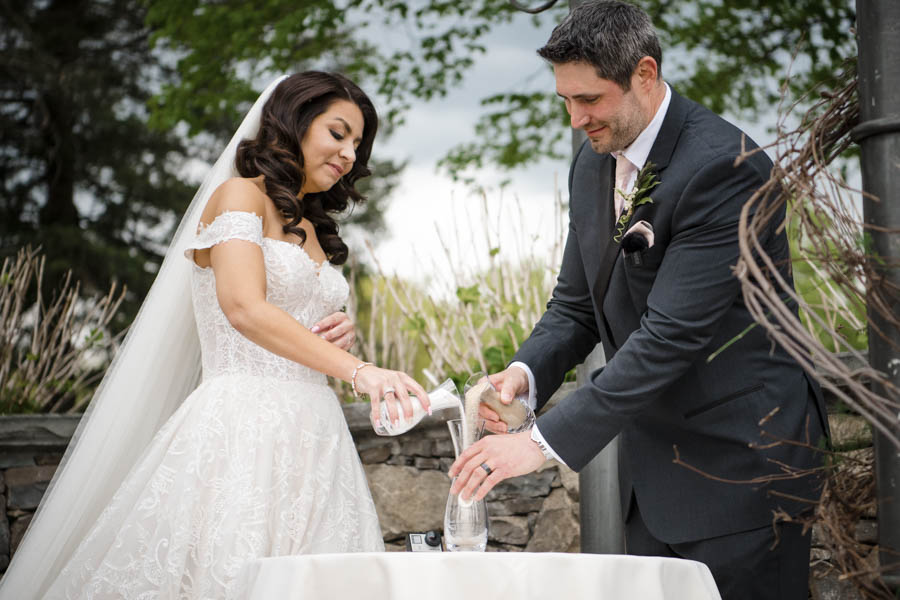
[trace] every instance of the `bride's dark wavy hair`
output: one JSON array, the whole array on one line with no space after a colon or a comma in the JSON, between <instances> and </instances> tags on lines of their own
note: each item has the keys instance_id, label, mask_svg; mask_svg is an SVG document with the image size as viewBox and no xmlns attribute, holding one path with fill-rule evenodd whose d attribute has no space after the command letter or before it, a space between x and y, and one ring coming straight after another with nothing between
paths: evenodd
<instances>
[{"instance_id":1,"label":"bride's dark wavy hair","mask_svg":"<svg viewBox=\"0 0 900 600\"><path fill-rule=\"evenodd\" d=\"M263 175L266 192L287 222L283 227L284 233L295 233L305 243L307 234L298 225L304 217L313 224L319 242L331 264L343 264L347 258L347 247L338 234L338 225L333 215L345 211L351 201L355 204L364 203L365 197L353 187L357 180L372 173L367 166L378 125L377 113L370 99L356 84L340 74L314 71L292 74L278 85L264 106L257 137L240 142L234 165L240 176L249 178ZM301 143L313 120L326 111L333 102L341 99L352 102L361 110L364 120L364 128L354 163L350 171L328 190L298 197L305 178Z\"/></svg>"}]
</instances>

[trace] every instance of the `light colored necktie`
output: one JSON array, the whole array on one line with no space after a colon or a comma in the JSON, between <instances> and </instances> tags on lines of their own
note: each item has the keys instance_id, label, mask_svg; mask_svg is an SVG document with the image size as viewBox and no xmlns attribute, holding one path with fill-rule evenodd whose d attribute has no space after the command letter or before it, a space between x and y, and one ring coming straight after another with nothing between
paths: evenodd
<instances>
[{"instance_id":1,"label":"light colored necktie","mask_svg":"<svg viewBox=\"0 0 900 600\"><path fill-rule=\"evenodd\" d=\"M632 186L628 185L632 175L636 169L634 165L621 153L616 153L615 182L615 186L614 197L616 213L616 221L621 216L624 203L624 199L619 192L620 189L625 195L629 193Z\"/></svg>"}]
</instances>

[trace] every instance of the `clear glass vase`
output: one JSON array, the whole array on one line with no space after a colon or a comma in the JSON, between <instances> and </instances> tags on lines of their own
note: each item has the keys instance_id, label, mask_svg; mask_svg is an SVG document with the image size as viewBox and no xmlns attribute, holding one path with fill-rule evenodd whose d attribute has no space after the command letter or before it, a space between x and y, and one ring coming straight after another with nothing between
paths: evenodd
<instances>
[{"instance_id":1,"label":"clear glass vase","mask_svg":"<svg viewBox=\"0 0 900 600\"><path fill-rule=\"evenodd\" d=\"M488 514L485 500L476 501L460 499L459 495L450 494L447 502L444 519L444 537L447 551L485 551L488 537ZM464 449L463 438L463 423L461 419L452 419L447 422L454 448L455 455L457 459ZM484 420L478 420L474 430L476 440L480 438L484 431Z\"/></svg>"}]
</instances>

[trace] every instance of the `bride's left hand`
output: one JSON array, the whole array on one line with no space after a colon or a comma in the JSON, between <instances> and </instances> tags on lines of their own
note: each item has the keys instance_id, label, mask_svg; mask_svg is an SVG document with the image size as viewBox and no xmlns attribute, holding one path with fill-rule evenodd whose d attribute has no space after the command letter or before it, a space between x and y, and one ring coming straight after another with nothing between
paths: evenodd
<instances>
[{"instance_id":1,"label":"bride's left hand","mask_svg":"<svg viewBox=\"0 0 900 600\"><path fill-rule=\"evenodd\" d=\"M327 341L331 342L343 350L348 351L353 345L355 341L355 326L349 318L347 314L343 312L335 312L321 320L312 327L311 331Z\"/></svg>"}]
</instances>

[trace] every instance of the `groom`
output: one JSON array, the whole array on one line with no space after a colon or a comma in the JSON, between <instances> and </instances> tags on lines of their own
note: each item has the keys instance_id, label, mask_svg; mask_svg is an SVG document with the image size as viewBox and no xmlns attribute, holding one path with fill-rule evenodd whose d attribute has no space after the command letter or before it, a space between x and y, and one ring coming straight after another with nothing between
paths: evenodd
<instances>
[{"instance_id":1,"label":"groom","mask_svg":"<svg viewBox=\"0 0 900 600\"><path fill-rule=\"evenodd\" d=\"M821 393L797 363L753 324L732 269L739 257L738 224L741 207L769 177L773 164L761 151L735 165L742 150L757 147L741 131L704 108L678 95L661 77L662 54L648 15L634 6L616 1L593 1L573 9L538 53L553 65L558 95L564 100L574 128L584 129L588 138L573 160L569 177L570 205L568 237L557 284L546 311L507 369L491 377L505 400L526 391L540 409L570 371L601 341L609 362L582 386L541 417L531 432L486 437L463 454L450 471L459 476L453 491L481 498L501 480L533 471L551 456L580 471L615 435L620 434L620 473L627 550L630 554L681 557L707 563L725 599L806 599L810 539L797 524L772 521L777 510L795 516L816 494L814 477L766 480L784 473L780 465L806 469L816 465L815 451L801 445L775 442L788 439L816 447L827 428ZM759 237L779 276L791 281L788 242L777 218ZM506 429L490 412L494 429Z\"/></svg>"}]
</instances>

